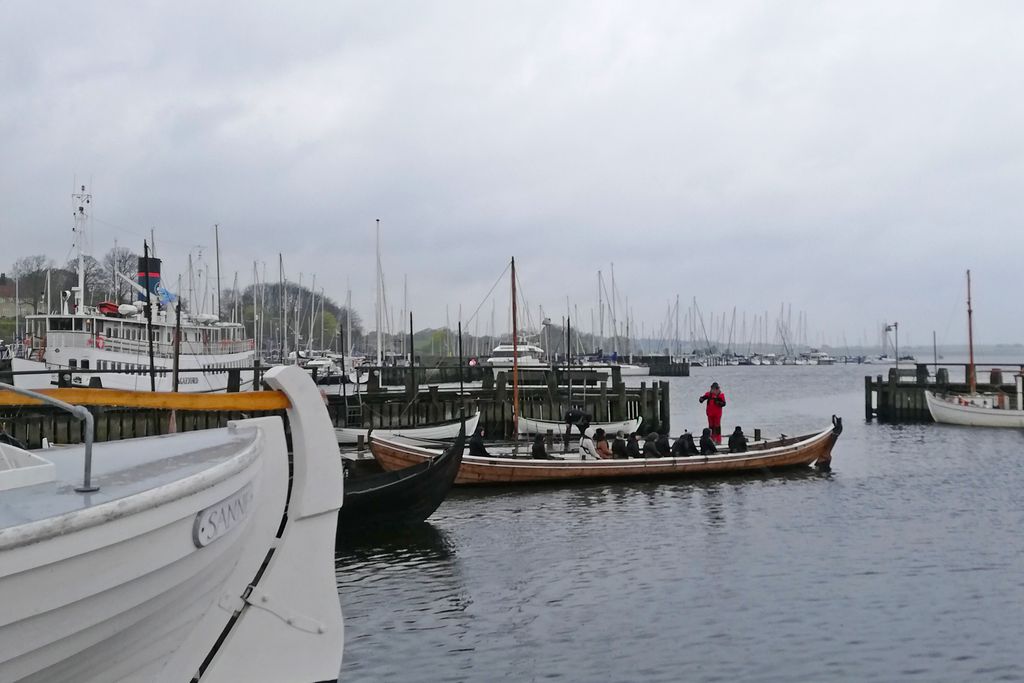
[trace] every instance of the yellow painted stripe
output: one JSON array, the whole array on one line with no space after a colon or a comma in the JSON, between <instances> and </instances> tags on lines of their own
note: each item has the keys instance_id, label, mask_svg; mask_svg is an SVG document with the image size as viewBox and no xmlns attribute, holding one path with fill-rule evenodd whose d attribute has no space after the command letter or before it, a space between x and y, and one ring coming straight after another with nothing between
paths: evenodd
<instances>
[{"instance_id":1,"label":"yellow painted stripe","mask_svg":"<svg viewBox=\"0 0 1024 683\"><path fill-rule=\"evenodd\" d=\"M56 388L42 390L38 392L68 403L78 405L205 411L272 411L290 408L290 404L286 395L279 391L269 391L226 393L185 393L128 391L96 388ZM41 404L39 400L6 391L0 391L0 406L35 405Z\"/></svg>"}]
</instances>

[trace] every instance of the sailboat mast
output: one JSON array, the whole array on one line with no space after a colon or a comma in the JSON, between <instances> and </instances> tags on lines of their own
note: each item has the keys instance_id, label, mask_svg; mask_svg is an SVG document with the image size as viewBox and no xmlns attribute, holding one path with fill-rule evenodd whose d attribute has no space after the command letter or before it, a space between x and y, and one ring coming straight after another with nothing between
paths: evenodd
<instances>
[{"instance_id":1,"label":"sailboat mast","mask_svg":"<svg viewBox=\"0 0 1024 683\"><path fill-rule=\"evenodd\" d=\"M380 219L376 219L376 322L376 357L378 367L383 366L383 343L382 332L383 322L381 272L380 233Z\"/></svg>"},{"instance_id":2,"label":"sailboat mast","mask_svg":"<svg viewBox=\"0 0 1024 683\"><path fill-rule=\"evenodd\" d=\"M85 302L85 289L84 246L86 224L88 219L87 206L91 204L91 194L86 192L86 186L82 185L80 191L72 196L75 207L74 222L75 244L77 255L78 281L77 286L75 314L82 314Z\"/></svg>"},{"instance_id":3,"label":"sailboat mast","mask_svg":"<svg viewBox=\"0 0 1024 683\"><path fill-rule=\"evenodd\" d=\"M513 370L512 375L513 397L512 430L513 438L518 440L518 396L519 392L518 379L518 355L517 310L516 276L514 256L511 262L511 280L512 314Z\"/></svg>"},{"instance_id":4,"label":"sailboat mast","mask_svg":"<svg viewBox=\"0 0 1024 683\"><path fill-rule=\"evenodd\" d=\"M970 271L968 268L967 273L967 303L969 347L969 362L968 373L969 391L972 395L976 393L976 373L973 346L973 325L972 314L973 316L971 297L971 284Z\"/></svg>"}]
</instances>

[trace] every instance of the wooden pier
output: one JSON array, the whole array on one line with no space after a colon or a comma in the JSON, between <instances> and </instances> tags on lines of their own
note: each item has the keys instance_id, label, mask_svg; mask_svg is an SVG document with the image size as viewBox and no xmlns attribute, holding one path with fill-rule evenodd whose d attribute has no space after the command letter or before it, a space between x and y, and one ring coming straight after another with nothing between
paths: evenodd
<instances>
[{"instance_id":1,"label":"wooden pier","mask_svg":"<svg viewBox=\"0 0 1024 683\"><path fill-rule=\"evenodd\" d=\"M423 425L457 418L463 408L468 416L479 409L481 413L480 423L491 438L512 438L512 390L506 373L502 372L495 378L485 375L481 387L466 387L461 395L456 387L443 389L433 384L424 390L411 381L402 389L382 389L374 376L358 396L327 393L329 412L336 426L388 429ZM668 383L663 381L642 382L639 387L626 387L615 369L611 382L598 379L600 373L581 371L543 373L546 381L520 386L520 415L530 418L561 421L567 411L573 407L591 415L594 422L618 421L643 416L642 431L670 430L670 403ZM569 378L574 381L570 390Z\"/></svg>"},{"instance_id":2,"label":"wooden pier","mask_svg":"<svg viewBox=\"0 0 1024 683\"><path fill-rule=\"evenodd\" d=\"M944 392L965 393L969 391L966 381L950 382L950 369L955 369L966 378L968 368L967 364L919 364L889 369L887 376L865 376L865 419L869 421L876 418L881 422L932 422L924 394L926 390ZM1024 365L1012 366L979 365L976 370L977 390L981 393L1001 393L1005 395L1008 407L1020 409L1016 404L1016 389L1012 378Z\"/></svg>"},{"instance_id":3,"label":"wooden pier","mask_svg":"<svg viewBox=\"0 0 1024 683\"><path fill-rule=\"evenodd\" d=\"M458 418L461 408L469 415L480 409L481 423L491 438L512 438L512 392L505 372L495 378L488 368L481 387L467 387L461 395L458 388L421 387L410 372L405 389L386 389L379 386L379 375L371 375L371 381L356 395L335 395L325 386L328 411L335 426L390 428L414 426ZM273 403L272 392L245 392L230 394L153 394L105 389L63 388L64 401L85 403L94 416L96 442L222 427L234 419L284 413L282 406ZM670 406L668 382L644 382L638 387L626 387L614 371L613 382L597 381L597 374L577 371L564 374L548 372L544 376L546 381L520 387L520 414L527 417L560 421L571 407L589 413L595 421L616 421L643 416L643 432L669 429ZM53 444L82 443L83 425L69 414L51 406L26 404L21 397L0 391L0 429L31 448L40 448L44 439Z\"/></svg>"}]
</instances>

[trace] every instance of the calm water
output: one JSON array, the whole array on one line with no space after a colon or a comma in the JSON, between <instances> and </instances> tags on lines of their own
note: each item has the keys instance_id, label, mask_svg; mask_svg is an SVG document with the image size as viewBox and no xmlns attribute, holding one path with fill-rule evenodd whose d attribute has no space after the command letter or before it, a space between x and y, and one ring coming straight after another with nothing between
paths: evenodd
<instances>
[{"instance_id":1,"label":"calm water","mask_svg":"<svg viewBox=\"0 0 1024 683\"><path fill-rule=\"evenodd\" d=\"M693 377L672 379L673 432L703 426L698 396L714 378L730 399L723 424L790 434L826 426L832 413L844 416L846 429L835 448L832 474L800 473L653 484L626 484L456 492L421 531L338 551L338 585L347 626L343 681L868 681L1024 681L1024 432L917 425L891 426L863 422L863 377L870 367L695 368Z\"/></svg>"}]
</instances>

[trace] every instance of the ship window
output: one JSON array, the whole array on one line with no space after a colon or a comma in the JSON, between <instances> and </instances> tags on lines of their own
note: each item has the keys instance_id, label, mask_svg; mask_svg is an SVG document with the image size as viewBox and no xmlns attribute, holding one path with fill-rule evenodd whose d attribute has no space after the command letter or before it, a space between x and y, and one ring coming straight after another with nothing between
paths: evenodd
<instances>
[{"instance_id":1,"label":"ship window","mask_svg":"<svg viewBox=\"0 0 1024 683\"><path fill-rule=\"evenodd\" d=\"M75 359L69 359L68 364L69 368L77 368L77 360Z\"/></svg>"},{"instance_id":2,"label":"ship window","mask_svg":"<svg viewBox=\"0 0 1024 683\"><path fill-rule=\"evenodd\" d=\"M83 321L80 319L74 319L74 330L82 331L82 323Z\"/></svg>"},{"instance_id":3,"label":"ship window","mask_svg":"<svg viewBox=\"0 0 1024 683\"><path fill-rule=\"evenodd\" d=\"M81 362L81 369L86 370L90 369L90 361L87 359L83 359Z\"/></svg>"},{"instance_id":4,"label":"ship window","mask_svg":"<svg viewBox=\"0 0 1024 683\"><path fill-rule=\"evenodd\" d=\"M70 318L53 318L51 321L51 329L55 331L64 331L72 329L72 322Z\"/></svg>"}]
</instances>

